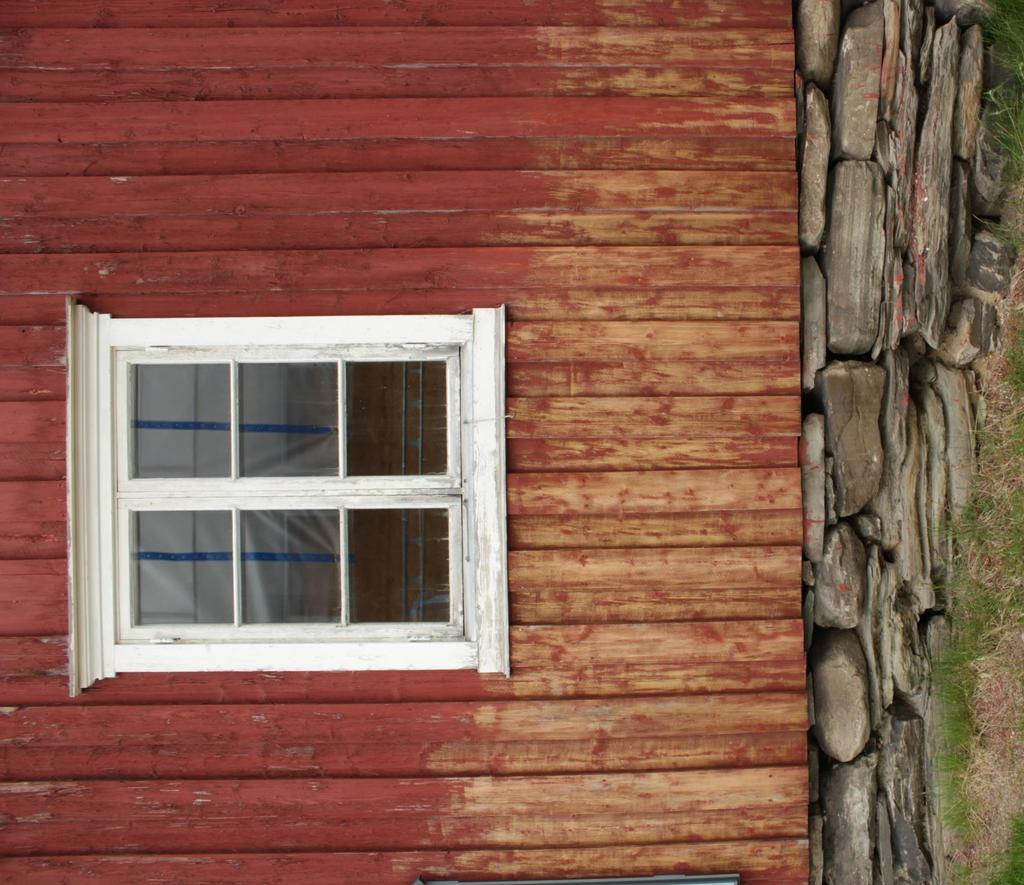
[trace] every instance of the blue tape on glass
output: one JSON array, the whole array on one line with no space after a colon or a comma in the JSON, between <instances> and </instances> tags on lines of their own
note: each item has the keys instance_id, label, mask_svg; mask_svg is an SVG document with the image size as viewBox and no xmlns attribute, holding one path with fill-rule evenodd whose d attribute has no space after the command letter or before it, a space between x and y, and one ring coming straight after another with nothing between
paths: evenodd
<instances>
[{"instance_id":1,"label":"blue tape on glass","mask_svg":"<svg viewBox=\"0 0 1024 885\"><path fill-rule=\"evenodd\" d=\"M340 562L340 556L332 554L251 552L244 552L241 556L241 560L254 561L281 562L335 563Z\"/></svg>"},{"instance_id":2,"label":"blue tape on glass","mask_svg":"<svg viewBox=\"0 0 1024 885\"><path fill-rule=\"evenodd\" d=\"M137 420L132 425L138 429L171 430L206 431L230 431L230 423L226 422ZM241 432L262 433L329 434L335 431L334 427L325 425L281 424L268 424L244 423L239 425Z\"/></svg>"},{"instance_id":3,"label":"blue tape on glass","mask_svg":"<svg viewBox=\"0 0 1024 885\"><path fill-rule=\"evenodd\" d=\"M139 560L183 562L231 561L231 552L214 551L208 552L185 552L137 551L134 557ZM340 562L340 556L334 554L300 553L243 552L241 556L242 561L288 562L331 563Z\"/></svg>"}]
</instances>

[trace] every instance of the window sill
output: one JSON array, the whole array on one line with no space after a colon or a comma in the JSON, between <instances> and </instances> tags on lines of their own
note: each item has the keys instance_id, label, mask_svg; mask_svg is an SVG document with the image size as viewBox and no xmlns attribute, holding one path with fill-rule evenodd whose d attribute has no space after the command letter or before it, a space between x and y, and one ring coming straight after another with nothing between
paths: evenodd
<instances>
[{"instance_id":1,"label":"window sill","mask_svg":"<svg viewBox=\"0 0 1024 885\"><path fill-rule=\"evenodd\" d=\"M119 643L114 648L114 667L115 671L153 672L170 671L189 672L212 671L292 671L407 670L474 669L478 667L477 644L471 641L445 642L374 641L370 642L222 643L173 642Z\"/></svg>"}]
</instances>

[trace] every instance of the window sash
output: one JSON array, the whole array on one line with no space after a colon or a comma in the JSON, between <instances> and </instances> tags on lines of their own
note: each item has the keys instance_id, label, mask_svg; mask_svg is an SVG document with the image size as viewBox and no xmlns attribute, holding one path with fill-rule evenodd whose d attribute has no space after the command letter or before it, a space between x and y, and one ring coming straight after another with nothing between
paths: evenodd
<instances>
[{"instance_id":1,"label":"window sash","mask_svg":"<svg viewBox=\"0 0 1024 885\"><path fill-rule=\"evenodd\" d=\"M285 643L301 643L315 640L356 641L363 639L416 641L431 639L465 640L474 638L464 616L467 561L464 552L464 508L462 498L447 498L402 496L347 498L325 497L281 497L217 499L207 498L135 498L119 502L115 519L117 557L116 586L117 642L237 642L261 640ZM340 623L306 623L240 624L240 542L237 514L240 510L290 510L339 510L342 514L340 539L342 612ZM356 509L409 509L428 508L447 509L449 519L449 622L349 623L348 545L346 513ZM173 511L232 511L232 559L235 624L185 624L139 625L135 623L135 571L132 547L132 512Z\"/></svg>"},{"instance_id":2,"label":"window sash","mask_svg":"<svg viewBox=\"0 0 1024 885\"><path fill-rule=\"evenodd\" d=\"M118 495L137 493L143 495L164 494L217 495L238 494L244 490L254 494L308 492L412 493L431 490L447 493L462 486L464 449L461 393L468 383L465 349L448 346L362 346L336 345L329 348L249 346L203 347L116 348L115 387L113 395ZM345 365L354 362L414 362L443 360L446 364L447 474L388 476L346 476L346 412ZM239 363L304 363L308 362L334 362L338 364L338 401L339 475L302 477L239 477L239 414L237 368ZM176 478L142 479L132 477L133 450L132 413L134 398L131 369L134 365L163 365L204 364L230 365L230 452L231 475L223 478Z\"/></svg>"},{"instance_id":3,"label":"window sash","mask_svg":"<svg viewBox=\"0 0 1024 885\"><path fill-rule=\"evenodd\" d=\"M117 537L117 642L236 642L258 640L283 642L382 640L466 639L463 540L464 530L461 397L463 349L449 345L349 345L288 347L248 345L194 347L116 348L114 406L117 476L115 533ZM175 625L143 626L135 623L135 575L131 547L131 512L152 510L276 510L286 509L340 510L342 514L341 541L341 624L240 624L239 540L236 514L233 518L233 569L235 625ZM346 510L414 508L446 508L449 512L449 623L349 624ZM411 362L430 360L446 362L447 471L446 475L344 476L346 429L345 365L354 362ZM240 363L303 363L328 361L337 364L338 398L339 476L239 477L239 412L238 367ZM132 477L133 365L201 364L229 365L230 395L231 477L137 479Z\"/></svg>"}]
</instances>

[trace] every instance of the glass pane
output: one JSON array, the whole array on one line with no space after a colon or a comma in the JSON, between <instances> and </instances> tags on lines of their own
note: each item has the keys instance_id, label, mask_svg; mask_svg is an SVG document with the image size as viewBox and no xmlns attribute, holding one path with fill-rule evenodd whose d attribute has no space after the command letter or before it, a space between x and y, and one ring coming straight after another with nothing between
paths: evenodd
<instances>
[{"instance_id":1,"label":"glass pane","mask_svg":"<svg viewBox=\"0 0 1024 885\"><path fill-rule=\"evenodd\" d=\"M337 363L285 363L281 364L239 364L240 454L240 475L252 477L281 476L338 476L338 442Z\"/></svg>"},{"instance_id":2,"label":"glass pane","mask_svg":"<svg viewBox=\"0 0 1024 885\"><path fill-rule=\"evenodd\" d=\"M212 624L233 623L232 555L232 529L230 511L143 511L134 514L133 548L136 567L135 603L135 623L139 625L174 624Z\"/></svg>"},{"instance_id":3,"label":"glass pane","mask_svg":"<svg viewBox=\"0 0 1024 885\"><path fill-rule=\"evenodd\" d=\"M367 362L346 364L347 418L347 473L351 476L376 476L442 474L447 473L447 402L446 363L442 361L423 362Z\"/></svg>"},{"instance_id":4,"label":"glass pane","mask_svg":"<svg viewBox=\"0 0 1024 885\"><path fill-rule=\"evenodd\" d=\"M448 622L450 618L449 541L448 510L430 509L347 510L350 619L353 623L386 622Z\"/></svg>"},{"instance_id":5,"label":"glass pane","mask_svg":"<svg viewBox=\"0 0 1024 885\"><path fill-rule=\"evenodd\" d=\"M225 365L177 365L137 365L133 367L134 383L134 454L133 477L140 478L221 477L230 475L230 442L229 367Z\"/></svg>"},{"instance_id":6,"label":"glass pane","mask_svg":"<svg viewBox=\"0 0 1024 885\"><path fill-rule=\"evenodd\" d=\"M244 623L265 623L340 622L340 542L339 513L334 510L280 510L276 511L244 511L240 513L242 544L242 602Z\"/></svg>"}]
</instances>

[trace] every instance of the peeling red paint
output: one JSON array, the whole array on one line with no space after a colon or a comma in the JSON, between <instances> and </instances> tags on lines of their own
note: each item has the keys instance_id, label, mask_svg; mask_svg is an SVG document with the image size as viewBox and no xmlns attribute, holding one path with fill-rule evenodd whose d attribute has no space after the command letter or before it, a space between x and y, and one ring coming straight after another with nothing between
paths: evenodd
<instances>
[{"instance_id":1,"label":"peeling red paint","mask_svg":"<svg viewBox=\"0 0 1024 885\"><path fill-rule=\"evenodd\" d=\"M669 4L639 0L361 3L284 1L241 8L182 0L52 0L44 29L29 0L9 0L0 10L8 51L26 61L11 84L1 162L12 221L0 234L0 363L0 515L7 530L0 547L0 770L6 782L4 849L0 877L22 880L177 878L405 884L413 878L636 874L727 867L762 885L806 881L806 707L799 554L805 523L800 504L799 252L796 240L791 8L787 0ZM123 317L461 313L478 306L508 306L508 487L512 678L461 672L119 674L70 699L67 690L64 440L64 296Z\"/></svg>"}]
</instances>

